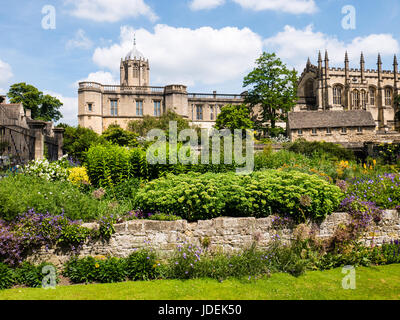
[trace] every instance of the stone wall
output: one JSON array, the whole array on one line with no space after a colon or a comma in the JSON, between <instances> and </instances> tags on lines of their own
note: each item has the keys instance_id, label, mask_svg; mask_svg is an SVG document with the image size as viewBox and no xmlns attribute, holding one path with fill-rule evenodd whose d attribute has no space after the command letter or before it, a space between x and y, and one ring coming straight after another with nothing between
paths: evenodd
<instances>
[{"instance_id":1,"label":"stone wall","mask_svg":"<svg viewBox=\"0 0 400 320\"><path fill-rule=\"evenodd\" d=\"M232 218L222 217L214 219L189 223L185 220L171 221L134 220L115 225L116 232L108 242L102 241L84 244L80 253L81 257L99 255L121 257L125 257L138 248L151 247L158 251L162 257L166 257L180 244L188 243L200 245L206 238L209 242L209 249L230 252L249 246L256 241L260 247L265 247L271 242L278 232L283 241L290 241L294 236L294 229L285 229L278 231L272 226L273 217L263 218ZM380 223L371 227L362 240L367 245L373 243L378 245L388 241L400 238L400 221L398 212L392 210L384 212L383 218ZM332 236L338 225L348 223L351 217L346 213L334 213L320 224L311 223L306 226L309 230L314 230L317 238L327 238ZM47 252L44 248L27 259L33 262L51 262L59 266L66 262L71 256L71 252L61 252L56 249L49 249ZM83 225L89 228L98 228L97 223Z\"/></svg>"}]
</instances>

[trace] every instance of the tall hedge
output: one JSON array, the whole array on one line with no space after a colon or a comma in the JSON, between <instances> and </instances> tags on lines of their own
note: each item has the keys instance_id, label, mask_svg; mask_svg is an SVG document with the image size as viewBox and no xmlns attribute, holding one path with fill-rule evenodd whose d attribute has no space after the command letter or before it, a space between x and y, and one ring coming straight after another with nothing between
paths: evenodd
<instances>
[{"instance_id":1,"label":"tall hedge","mask_svg":"<svg viewBox=\"0 0 400 320\"><path fill-rule=\"evenodd\" d=\"M339 188L317 177L296 171L284 172L277 170L267 170L253 173L247 176L237 175L233 173L208 173L203 175L196 173L185 174L177 176L171 175L151 181L137 193L135 200L136 207L148 212L157 212L176 214L191 221L201 219L208 219L220 216L244 216L265 217L272 214L290 216L299 222L310 218L314 220L323 218L336 210L344 196Z\"/></svg>"}]
</instances>

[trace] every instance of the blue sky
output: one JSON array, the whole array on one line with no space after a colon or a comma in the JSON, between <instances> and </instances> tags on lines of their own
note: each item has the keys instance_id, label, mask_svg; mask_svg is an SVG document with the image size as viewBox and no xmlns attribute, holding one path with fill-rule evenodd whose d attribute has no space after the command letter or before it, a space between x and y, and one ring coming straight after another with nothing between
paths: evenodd
<instances>
[{"instance_id":1,"label":"blue sky","mask_svg":"<svg viewBox=\"0 0 400 320\"><path fill-rule=\"evenodd\" d=\"M368 68L375 68L378 51L382 54L385 69L392 69L393 54L399 54L400 32L399 26L400 4L398 0L375 1L369 0L169 0L62 0L8 1L0 0L0 93L6 93L11 84L21 82L33 84L41 90L59 97L64 102L62 122L77 124L77 82L84 80L96 81L107 84L119 83L119 60L132 48L133 34L136 34L137 47L150 62L151 85L186 84L189 92L210 92L239 93L243 91L242 84L243 78L254 66L254 61L263 51L274 52L290 67L294 67L301 73L309 56L315 64L318 51L328 49L331 66L342 66L345 50L349 51L351 67L358 68L360 52L364 52ZM341 20L347 15L342 13L342 7L351 5L355 10L355 29L344 29ZM55 9L55 29L43 29L42 20L48 16L41 11L48 4Z\"/></svg>"}]
</instances>

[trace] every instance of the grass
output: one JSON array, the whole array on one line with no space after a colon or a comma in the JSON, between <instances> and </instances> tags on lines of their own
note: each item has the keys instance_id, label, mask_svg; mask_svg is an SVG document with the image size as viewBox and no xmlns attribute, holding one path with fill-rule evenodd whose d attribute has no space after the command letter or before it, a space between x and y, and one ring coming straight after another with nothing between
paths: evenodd
<instances>
[{"instance_id":1,"label":"grass","mask_svg":"<svg viewBox=\"0 0 400 320\"><path fill-rule=\"evenodd\" d=\"M342 280L345 275L341 273L341 268L325 271L313 271L297 278L291 276L287 274L273 274L270 278L266 277L258 280L239 279L231 279L220 282L210 279L200 279L183 281L177 280L160 280L144 282L127 282L112 284L101 284L58 286L55 290L47 289L18 288L0 291L0 300L204 300L303 300L400 300L400 265L390 265L375 267L361 267L356 269L356 290L342 289Z\"/></svg>"}]
</instances>

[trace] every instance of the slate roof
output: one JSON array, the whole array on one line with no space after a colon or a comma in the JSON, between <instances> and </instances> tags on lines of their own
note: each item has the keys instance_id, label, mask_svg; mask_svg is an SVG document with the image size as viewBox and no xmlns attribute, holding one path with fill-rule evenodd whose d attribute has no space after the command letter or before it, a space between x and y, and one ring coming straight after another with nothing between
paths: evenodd
<instances>
[{"instance_id":1,"label":"slate roof","mask_svg":"<svg viewBox=\"0 0 400 320\"><path fill-rule=\"evenodd\" d=\"M363 110L349 110L345 111L315 111L293 112L288 113L288 126L289 130L298 129L327 128L354 127L375 127L376 125L373 117L370 112Z\"/></svg>"}]
</instances>

